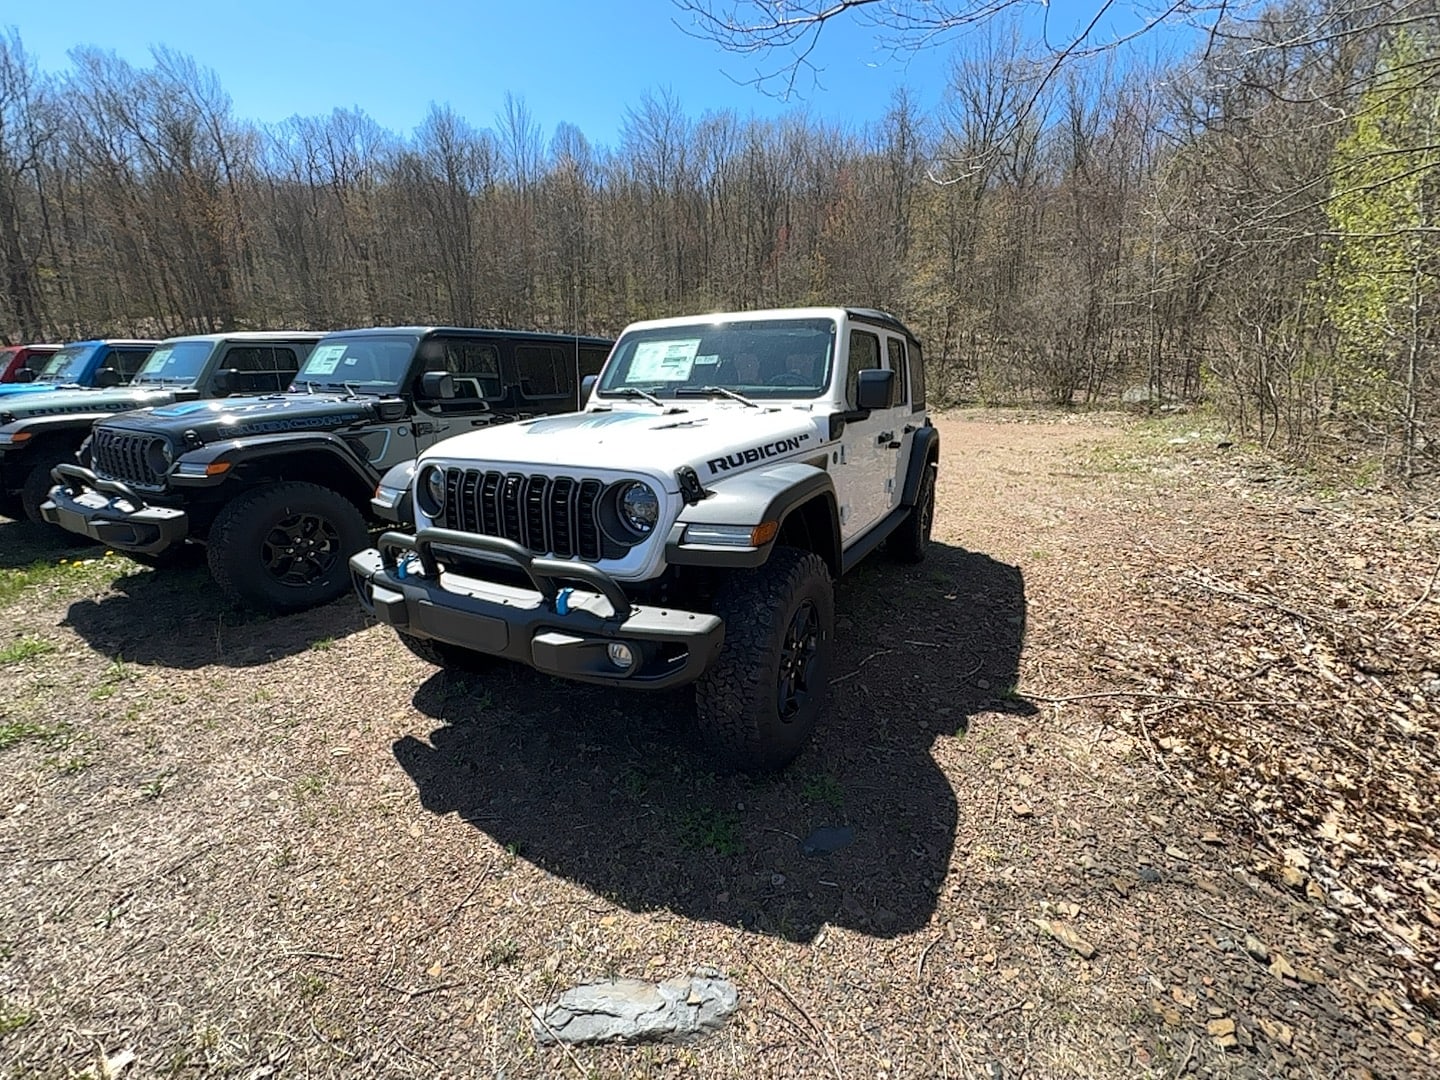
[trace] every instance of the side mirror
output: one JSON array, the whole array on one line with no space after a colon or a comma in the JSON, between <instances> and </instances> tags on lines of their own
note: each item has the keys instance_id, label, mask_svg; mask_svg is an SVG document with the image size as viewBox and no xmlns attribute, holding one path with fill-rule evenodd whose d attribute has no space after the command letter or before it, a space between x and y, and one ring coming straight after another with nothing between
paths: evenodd
<instances>
[{"instance_id":1,"label":"side mirror","mask_svg":"<svg viewBox=\"0 0 1440 1080\"><path fill-rule=\"evenodd\" d=\"M236 385L236 370L230 369L215 372L212 382L214 393L218 396L226 396L234 392Z\"/></svg>"},{"instance_id":2,"label":"side mirror","mask_svg":"<svg viewBox=\"0 0 1440 1080\"><path fill-rule=\"evenodd\" d=\"M859 372L856 399L856 407L861 410L870 410L885 409L891 407L895 374L892 370L867 369Z\"/></svg>"},{"instance_id":3,"label":"side mirror","mask_svg":"<svg viewBox=\"0 0 1440 1080\"><path fill-rule=\"evenodd\" d=\"M35 381L37 376L35 371L26 367L22 367L14 372L13 381L17 383L29 383Z\"/></svg>"},{"instance_id":4,"label":"side mirror","mask_svg":"<svg viewBox=\"0 0 1440 1080\"><path fill-rule=\"evenodd\" d=\"M591 396L598 381L598 375L587 375L582 378L578 403L579 408L583 409L586 405L590 396Z\"/></svg>"},{"instance_id":5,"label":"side mirror","mask_svg":"<svg viewBox=\"0 0 1440 1080\"><path fill-rule=\"evenodd\" d=\"M455 388L452 376L448 372L426 371L421 377L421 393L424 398L446 400L455 398Z\"/></svg>"},{"instance_id":6,"label":"side mirror","mask_svg":"<svg viewBox=\"0 0 1440 1080\"><path fill-rule=\"evenodd\" d=\"M110 367L102 367L96 371L94 378L95 386L102 388L111 388L121 385L122 379L119 371Z\"/></svg>"}]
</instances>

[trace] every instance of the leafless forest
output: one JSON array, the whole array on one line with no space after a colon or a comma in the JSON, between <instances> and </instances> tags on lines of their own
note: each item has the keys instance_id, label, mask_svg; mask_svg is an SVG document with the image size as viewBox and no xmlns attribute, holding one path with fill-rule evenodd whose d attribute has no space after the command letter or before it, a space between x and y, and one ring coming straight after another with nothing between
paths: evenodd
<instances>
[{"instance_id":1,"label":"leafless forest","mask_svg":"<svg viewBox=\"0 0 1440 1080\"><path fill-rule=\"evenodd\" d=\"M1397 476L1421 475L1440 461L1434 357L1440 337L1440 18L1433 0L1298 0L1271 8L1213 4L1207 32L1149 40L1188 42L1191 52L1146 60L1108 50L1039 59L997 21L957 39L949 89L931 114L898 96L882 123L859 131L797 112L783 122L763 122L653 93L630 107L617 146L597 146L573 125L542 132L517 90L487 127L439 106L408 136L387 131L354 110L263 126L236 115L220 81L185 56L160 49L140 68L100 48L76 48L65 71L41 71L15 32L0 40L0 327L9 340L263 327L438 322L614 332L633 318L701 309L840 302L884 306L910 321L925 342L938 401L1209 401L1241 431L1298 456L1375 461Z\"/></svg>"}]
</instances>

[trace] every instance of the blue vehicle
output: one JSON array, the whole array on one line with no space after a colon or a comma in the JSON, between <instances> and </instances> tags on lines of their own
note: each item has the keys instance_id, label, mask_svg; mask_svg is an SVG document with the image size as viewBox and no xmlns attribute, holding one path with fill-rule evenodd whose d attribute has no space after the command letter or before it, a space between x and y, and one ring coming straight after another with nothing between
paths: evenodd
<instances>
[{"instance_id":1,"label":"blue vehicle","mask_svg":"<svg viewBox=\"0 0 1440 1080\"><path fill-rule=\"evenodd\" d=\"M0 400L9 395L51 391L61 388L92 387L108 387L129 383L159 342L154 340L128 339L84 340L66 345L51 356L40 371L31 380L0 384Z\"/></svg>"}]
</instances>

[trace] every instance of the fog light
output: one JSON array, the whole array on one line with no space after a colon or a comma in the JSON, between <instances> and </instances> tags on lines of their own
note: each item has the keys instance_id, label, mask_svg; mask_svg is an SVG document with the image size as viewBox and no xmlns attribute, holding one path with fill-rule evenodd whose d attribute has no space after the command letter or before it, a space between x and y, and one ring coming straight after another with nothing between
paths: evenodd
<instances>
[{"instance_id":1,"label":"fog light","mask_svg":"<svg viewBox=\"0 0 1440 1080\"><path fill-rule=\"evenodd\" d=\"M621 642L612 642L607 645L608 658L617 669L624 670L629 669L634 662L634 653L630 646Z\"/></svg>"}]
</instances>

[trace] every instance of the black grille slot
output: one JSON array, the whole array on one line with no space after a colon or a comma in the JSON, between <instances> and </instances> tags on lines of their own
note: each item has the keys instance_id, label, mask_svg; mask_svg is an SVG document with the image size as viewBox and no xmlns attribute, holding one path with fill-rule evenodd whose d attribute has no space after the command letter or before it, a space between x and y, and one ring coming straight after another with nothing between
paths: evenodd
<instances>
[{"instance_id":1,"label":"black grille slot","mask_svg":"<svg viewBox=\"0 0 1440 1080\"><path fill-rule=\"evenodd\" d=\"M595 562L604 557L618 557L626 550L604 542L598 521L599 503L604 486L599 480L507 473L450 467L445 474L446 504L439 523L446 528L509 539L537 554Z\"/></svg>"},{"instance_id":2,"label":"black grille slot","mask_svg":"<svg viewBox=\"0 0 1440 1080\"><path fill-rule=\"evenodd\" d=\"M154 436L119 432L96 428L93 433L91 444L91 463L97 475L104 478L117 480L142 488L159 489L164 487L164 475L155 471L150 464L152 446L163 444L164 439Z\"/></svg>"}]
</instances>

